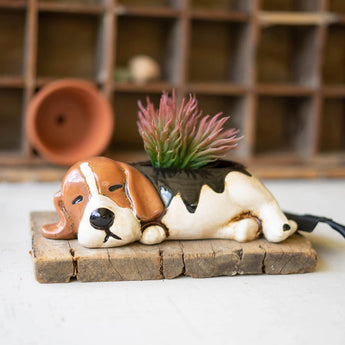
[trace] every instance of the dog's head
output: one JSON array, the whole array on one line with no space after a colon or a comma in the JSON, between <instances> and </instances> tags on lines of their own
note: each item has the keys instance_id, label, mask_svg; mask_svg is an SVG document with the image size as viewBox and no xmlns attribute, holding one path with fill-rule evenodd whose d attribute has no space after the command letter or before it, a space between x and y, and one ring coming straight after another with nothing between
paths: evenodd
<instances>
[{"instance_id":1,"label":"dog's head","mask_svg":"<svg viewBox=\"0 0 345 345\"><path fill-rule=\"evenodd\" d=\"M116 162L110 159L102 157L95 157L86 161L78 162L70 168L63 179L61 191L57 192L54 198L54 203L60 218L59 222L42 226L42 232L45 237L57 239L68 239L77 238L82 245L88 247L111 247L120 246L140 239L141 235L140 221L148 221L156 218L163 212L164 207L160 198L149 180L134 168L124 163Z\"/></svg>"}]
</instances>

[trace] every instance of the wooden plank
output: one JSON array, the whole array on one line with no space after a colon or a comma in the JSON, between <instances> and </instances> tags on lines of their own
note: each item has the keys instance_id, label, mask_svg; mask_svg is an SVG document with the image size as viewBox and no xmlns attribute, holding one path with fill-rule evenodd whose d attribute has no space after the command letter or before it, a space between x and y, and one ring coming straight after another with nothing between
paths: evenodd
<instances>
[{"instance_id":1,"label":"wooden plank","mask_svg":"<svg viewBox=\"0 0 345 345\"><path fill-rule=\"evenodd\" d=\"M344 152L337 154L327 154L319 155L314 158L315 164L288 164L282 161L276 164L268 163L269 156L266 162L252 162L249 166L252 171L254 171L256 176L267 179L280 179L284 178L289 179L330 178L345 178L345 172L344 161L345 163ZM9 154L3 157L0 154L0 181L15 182L40 182L61 181L67 169L58 167L43 165L43 162L34 162L28 167L21 167L20 164L26 164L27 159L22 158L19 153ZM133 153L120 155L112 158L119 158L118 161L126 161L135 162L147 160L145 154L137 153L137 156Z\"/></svg>"},{"instance_id":2,"label":"wooden plank","mask_svg":"<svg viewBox=\"0 0 345 345\"><path fill-rule=\"evenodd\" d=\"M37 217L35 213L31 218L32 240L32 249L31 253L33 260L35 277L38 282L48 282L53 283L68 282L75 274L75 269L69 241L57 241L46 239L36 231L45 223L57 220L57 215L53 213L40 213Z\"/></svg>"},{"instance_id":3,"label":"wooden plank","mask_svg":"<svg viewBox=\"0 0 345 345\"><path fill-rule=\"evenodd\" d=\"M197 94L218 95L244 95L247 91L247 87L242 85L233 83L225 82L194 82L187 85L187 90L194 92Z\"/></svg>"},{"instance_id":4,"label":"wooden plank","mask_svg":"<svg viewBox=\"0 0 345 345\"><path fill-rule=\"evenodd\" d=\"M222 240L167 241L157 245L148 246L137 243L122 247L105 249L88 249L81 246L77 240L64 241L45 239L40 232L40 227L44 224L53 222L57 220L56 212L33 212L31 215L32 249L35 277L41 283L69 282L73 277L82 282L172 279L183 275L198 278L221 276L231 276L247 274L284 274L312 272L315 268L317 256L309 241L297 233L282 243L274 244L262 239L246 243L239 243L235 241Z\"/></svg>"},{"instance_id":5,"label":"wooden plank","mask_svg":"<svg viewBox=\"0 0 345 345\"><path fill-rule=\"evenodd\" d=\"M65 3L52 2L44 1L40 1L38 4L38 8L40 11L51 12L71 13L84 14L100 14L104 12L105 11L105 7L103 5L99 4L69 3L71 2Z\"/></svg>"},{"instance_id":6,"label":"wooden plank","mask_svg":"<svg viewBox=\"0 0 345 345\"><path fill-rule=\"evenodd\" d=\"M25 9L27 5L27 1L25 0L0 0L0 8L9 9Z\"/></svg>"},{"instance_id":7,"label":"wooden plank","mask_svg":"<svg viewBox=\"0 0 345 345\"><path fill-rule=\"evenodd\" d=\"M218 21L241 22L245 22L249 20L250 16L249 14L244 12L238 11L229 11L219 10L199 9L194 9L191 11L191 15L192 19L202 20L213 21Z\"/></svg>"},{"instance_id":8,"label":"wooden plank","mask_svg":"<svg viewBox=\"0 0 345 345\"><path fill-rule=\"evenodd\" d=\"M287 96L311 96L315 93L315 88L311 87L294 84L268 84L260 83L262 84L258 84L255 88L256 93L260 95L268 95Z\"/></svg>"},{"instance_id":9,"label":"wooden plank","mask_svg":"<svg viewBox=\"0 0 345 345\"><path fill-rule=\"evenodd\" d=\"M323 86L322 91L324 97L333 98L344 98L345 96L345 85L341 84L337 85L329 85Z\"/></svg>"},{"instance_id":10,"label":"wooden plank","mask_svg":"<svg viewBox=\"0 0 345 345\"><path fill-rule=\"evenodd\" d=\"M14 76L0 76L0 87L3 88L18 88L20 89L24 87L25 83L24 84L24 80L22 77Z\"/></svg>"},{"instance_id":11,"label":"wooden plank","mask_svg":"<svg viewBox=\"0 0 345 345\"><path fill-rule=\"evenodd\" d=\"M151 82L144 84L140 84L132 82L115 82L113 85L113 90L116 91L120 92L139 93L156 93L161 94L163 90L169 91L173 89L175 85L169 82L160 81L158 82Z\"/></svg>"},{"instance_id":12,"label":"wooden plank","mask_svg":"<svg viewBox=\"0 0 345 345\"><path fill-rule=\"evenodd\" d=\"M166 7L158 7L138 6L134 5L126 6L118 4L115 9L115 13L119 16L139 16L155 18L155 17L162 18L176 18L180 15L180 11L177 9Z\"/></svg>"},{"instance_id":13,"label":"wooden plank","mask_svg":"<svg viewBox=\"0 0 345 345\"><path fill-rule=\"evenodd\" d=\"M259 21L261 25L269 26L270 25L318 25L335 23L338 19L337 15L325 12L323 13L313 12L315 13L285 12L269 12L261 11L258 15Z\"/></svg>"}]
</instances>

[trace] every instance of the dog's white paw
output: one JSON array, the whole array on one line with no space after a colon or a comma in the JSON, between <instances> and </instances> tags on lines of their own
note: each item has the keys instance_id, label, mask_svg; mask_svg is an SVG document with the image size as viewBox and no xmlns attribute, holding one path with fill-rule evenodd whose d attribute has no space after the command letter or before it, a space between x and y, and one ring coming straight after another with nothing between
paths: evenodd
<instances>
[{"instance_id":1,"label":"dog's white paw","mask_svg":"<svg viewBox=\"0 0 345 345\"><path fill-rule=\"evenodd\" d=\"M289 224L291 228L291 232L293 233L297 230L298 226L296 222L293 220L288 220Z\"/></svg>"},{"instance_id":2,"label":"dog's white paw","mask_svg":"<svg viewBox=\"0 0 345 345\"><path fill-rule=\"evenodd\" d=\"M140 242L147 245L160 243L166 239L166 234L163 228L157 225L153 225L148 227L144 230L144 231L140 240Z\"/></svg>"},{"instance_id":3,"label":"dog's white paw","mask_svg":"<svg viewBox=\"0 0 345 345\"><path fill-rule=\"evenodd\" d=\"M233 229L234 235L233 239L239 242L247 242L253 240L255 240L259 235L259 231L258 224L256 220L252 218L245 218L233 224Z\"/></svg>"}]
</instances>

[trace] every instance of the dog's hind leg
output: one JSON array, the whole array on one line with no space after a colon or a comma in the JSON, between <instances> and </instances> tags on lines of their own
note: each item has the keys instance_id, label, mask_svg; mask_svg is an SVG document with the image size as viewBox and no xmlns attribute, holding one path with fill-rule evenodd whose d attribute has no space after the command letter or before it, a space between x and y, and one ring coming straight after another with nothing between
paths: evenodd
<instances>
[{"instance_id":1,"label":"dog's hind leg","mask_svg":"<svg viewBox=\"0 0 345 345\"><path fill-rule=\"evenodd\" d=\"M257 239L260 234L261 230L260 223L253 217L247 217L236 221L232 221L227 225L218 230L216 234L216 238L227 239L231 239L235 240L239 242L246 242Z\"/></svg>"}]
</instances>

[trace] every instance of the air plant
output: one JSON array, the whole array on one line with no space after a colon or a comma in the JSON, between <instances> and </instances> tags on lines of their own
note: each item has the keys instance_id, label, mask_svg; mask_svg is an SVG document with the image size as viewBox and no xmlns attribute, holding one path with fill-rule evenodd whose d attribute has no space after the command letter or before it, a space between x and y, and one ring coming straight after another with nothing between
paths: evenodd
<instances>
[{"instance_id":1,"label":"air plant","mask_svg":"<svg viewBox=\"0 0 345 345\"><path fill-rule=\"evenodd\" d=\"M237 137L239 130L232 128L224 131L223 125L230 117L222 117L222 113L218 113L212 117L209 115L204 115L198 108L198 103L195 95L190 94L188 102L184 97L179 108L176 103L175 92L173 90L171 99L167 92L163 92L160 101L159 109L155 109L148 96L146 108L139 100L138 124L139 132L144 142L144 146L145 150L149 156L154 167L189 169L196 169L222 158L232 149L237 146L238 142L241 138Z\"/></svg>"}]
</instances>

